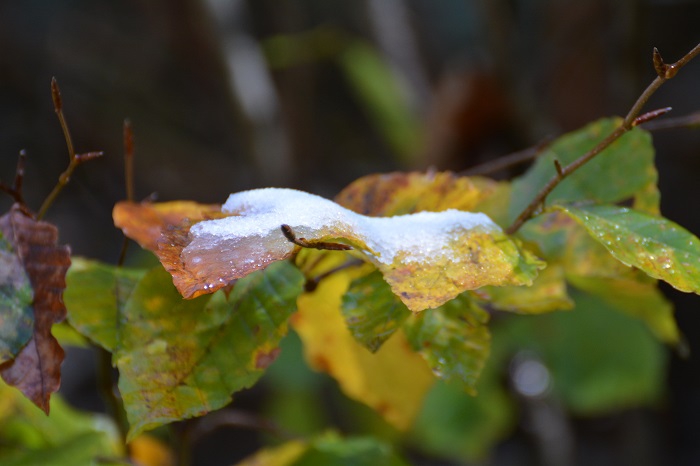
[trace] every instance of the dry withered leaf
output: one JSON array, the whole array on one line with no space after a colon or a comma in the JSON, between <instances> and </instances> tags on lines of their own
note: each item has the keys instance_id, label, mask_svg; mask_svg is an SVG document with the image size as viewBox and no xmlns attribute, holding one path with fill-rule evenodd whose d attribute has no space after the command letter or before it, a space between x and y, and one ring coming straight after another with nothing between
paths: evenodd
<instances>
[{"instance_id":1,"label":"dry withered leaf","mask_svg":"<svg viewBox=\"0 0 700 466\"><path fill-rule=\"evenodd\" d=\"M0 375L7 383L16 387L35 404L48 414L50 395L60 387L60 366L64 357L64 351L51 333L51 326L65 319L66 311L62 296L65 285L65 276L70 263L70 247L57 244L58 234L57 228L51 224L43 221L37 221L27 214L19 205L15 204L8 213L0 218L0 230L5 238L12 246L24 268L34 292L33 308L35 321L32 337L13 360L0 365Z\"/></svg>"}]
</instances>

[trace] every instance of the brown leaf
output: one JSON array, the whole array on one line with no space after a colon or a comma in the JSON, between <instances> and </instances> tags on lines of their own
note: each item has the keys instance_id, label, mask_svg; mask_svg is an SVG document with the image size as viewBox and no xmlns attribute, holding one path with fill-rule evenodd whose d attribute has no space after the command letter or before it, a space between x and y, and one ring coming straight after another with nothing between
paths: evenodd
<instances>
[{"instance_id":1,"label":"brown leaf","mask_svg":"<svg viewBox=\"0 0 700 466\"><path fill-rule=\"evenodd\" d=\"M70 250L68 246L57 245L58 231L56 227L46 222L34 220L16 203L8 213L0 218L0 231L16 252L29 278L34 294L33 306L35 318L33 336L27 344L14 359L0 365L0 374L7 383L16 387L35 404L48 414L50 395L60 387L60 367L65 353L51 333L51 326L65 319L66 311L62 296L65 285L65 276L70 263Z\"/></svg>"},{"instance_id":2,"label":"brown leaf","mask_svg":"<svg viewBox=\"0 0 700 466\"><path fill-rule=\"evenodd\" d=\"M178 230L186 235L190 225L200 220L218 218L225 216L221 212L221 206L213 204L201 204L189 201L176 201L160 203L137 203L124 201L116 204L113 213L113 219L116 226L123 230L124 234L138 243L144 248L156 252L158 248L158 243L163 237L164 232Z\"/></svg>"},{"instance_id":3,"label":"brown leaf","mask_svg":"<svg viewBox=\"0 0 700 466\"><path fill-rule=\"evenodd\" d=\"M180 252L193 241L188 235L191 225L200 221L225 217L221 210L221 206L214 204L201 204L189 201L174 201L161 203L145 203L121 202L116 204L113 213L113 219L116 226L122 230L124 234L155 254L169 273L173 276L173 282L185 297L192 298L215 290L201 290L202 283L183 263ZM226 277L226 285L231 283L234 277Z\"/></svg>"}]
</instances>

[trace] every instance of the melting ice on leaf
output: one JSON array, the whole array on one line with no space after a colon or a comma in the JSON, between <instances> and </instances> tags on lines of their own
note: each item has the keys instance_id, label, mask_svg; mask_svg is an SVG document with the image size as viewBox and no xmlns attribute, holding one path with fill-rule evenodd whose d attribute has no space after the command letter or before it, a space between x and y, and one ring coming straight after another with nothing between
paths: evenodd
<instances>
[{"instance_id":1,"label":"melting ice on leaf","mask_svg":"<svg viewBox=\"0 0 700 466\"><path fill-rule=\"evenodd\" d=\"M391 217L367 217L348 210L329 200L296 190L268 188L232 194L221 209L228 217L202 221L189 227L163 229L155 247L144 241L138 241L155 252L172 275L176 286L183 296L190 298L215 291L252 272L295 253L296 247L281 230L281 225L288 225L297 237L314 242L339 242L349 245L378 268L397 296L414 312L436 307L468 290L487 285L531 284L541 263L534 257L520 250L519 246L505 235L500 228L484 214L447 209L441 212L421 212ZM150 205L140 208L134 204L122 203L115 208L115 221L128 235L140 240L126 226L150 221L144 213L154 209ZM131 215L123 215L127 208Z\"/></svg>"}]
</instances>

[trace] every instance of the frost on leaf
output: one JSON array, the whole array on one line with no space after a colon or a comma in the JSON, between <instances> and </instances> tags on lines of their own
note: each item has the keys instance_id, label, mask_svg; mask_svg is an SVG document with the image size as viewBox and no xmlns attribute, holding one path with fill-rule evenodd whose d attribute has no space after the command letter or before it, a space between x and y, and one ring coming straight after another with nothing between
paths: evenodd
<instances>
[{"instance_id":1,"label":"frost on leaf","mask_svg":"<svg viewBox=\"0 0 700 466\"><path fill-rule=\"evenodd\" d=\"M51 326L65 319L66 309L61 298L65 286L65 276L70 263L70 250L67 246L57 245L58 232L56 227L46 222L37 221L27 215L20 206L14 205L9 212L0 218L0 233L14 252L29 280L33 293L32 303L34 315L34 323L31 337L14 358L0 365L0 375L8 384L16 387L28 398L48 414L50 394L58 390L60 383L60 366L64 356L63 350L51 333ZM20 282L25 277L19 276Z\"/></svg>"},{"instance_id":2,"label":"frost on leaf","mask_svg":"<svg viewBox=\"0 0 700 466\"><path fill-rule=\"evenodd\" d=\"M223 218L202 221L189 227L163 227L155 248L143 241L139 241L147 248L154 250L173 277L176 287L187 299L215 291L252 272L294 254L298 247L288 239L290 231L282 232L282 225L287 225L296 238L312 243L342 243L350 246L379 269L395 294L413 311L436 307L465 291L487 285L530 284L540 264L533 257L521 254L519 247L503 233L501 229L484 214L450 209L439 212L426 211L391 217L368 217L349 210L329 200L296 190L269 188L232 194L222 208ZM124 227L123 204L115 209L115 220L128 236L134 237L130 229ZM139 205L127 204L134 214L140 215ZM131 216L128 223L137 224L142 220Z\"/></svg>"}]
</instances>

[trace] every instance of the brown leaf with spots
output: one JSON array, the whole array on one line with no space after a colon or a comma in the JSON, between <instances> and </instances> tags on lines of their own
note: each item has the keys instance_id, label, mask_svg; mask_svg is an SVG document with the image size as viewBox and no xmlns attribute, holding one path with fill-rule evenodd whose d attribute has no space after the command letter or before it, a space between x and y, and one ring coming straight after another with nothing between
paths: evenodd
<instances>
[{"instance_id":1,"label":"brown leaf with spots","mask_svg":"<svg viewBox=\"0 0 700 466\"><path fill-rule=\"evenodd\" d=\"M389 216L406 214L423 211L437 212L452 209L467 211L475 211L478 204L489 198L499 186L498 182L484 178L459 176L451 172L410 172L393 172L395 173L369 175L356 180L345 188L336 196L335 201L339 204L358 213L370 216Z\"/></svg>"},{"instance_id":2,"label":"brown leaf with spots","mask_svg":"<svg viewBox=\"0 0 700 466\"><path fill-rule=\"evenodd\" d=\"M34 315L34 323L33 336L14 359L0 365L0 375L7 383L16 387L28 398L48 414L50 395L60 387L60 367L64 357L64 351L51 333L51 326L65 319L66 311L62 296L65 285L65 276L70 263L70 250L68 246L57 245L58 229L50 223L35 220L16 203L8 213L0 218L0 232L11 245L25 270L34 293L33 305Z\"/></svg>"}]
</instances>

